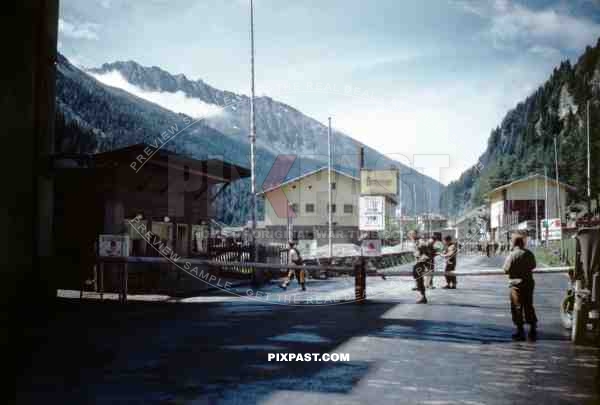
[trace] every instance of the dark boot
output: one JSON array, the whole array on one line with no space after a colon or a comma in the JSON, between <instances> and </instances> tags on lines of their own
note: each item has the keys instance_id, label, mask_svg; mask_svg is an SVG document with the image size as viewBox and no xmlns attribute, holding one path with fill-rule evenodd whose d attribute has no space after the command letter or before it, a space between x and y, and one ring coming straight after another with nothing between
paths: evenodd
<instances>
[{"instance_id":1,"label":"dark boot","mask_svg":"<svg viewBox=\"0 0 600 405\"><path fill-rule=\"evenodd\" d=\"M532 324L529 331L528 338L529 341L533 342L537 340L537 328L536 324Z\"/></svg>"},{"instance_id":2,"label":"dark boot","mask_svg":"<svg viewBox=\"0 0 600 405\"><path fill-rule=\"evenodd\" d=\"M512 336L512 340L517 341L524 341L526 340L524 331L523 326L519 326L517 329L517 330Z\"/></svg>"},{"instance_id":3,"label":"dark boot","mask_svg":"<svg viewBox=\"0 0 600 405\"><path fill-rule=\"evenodd\" d=\"M302 283L301 286L302 291L306 291L306 288L304 283Z\"/></svg>"}]
</instances>

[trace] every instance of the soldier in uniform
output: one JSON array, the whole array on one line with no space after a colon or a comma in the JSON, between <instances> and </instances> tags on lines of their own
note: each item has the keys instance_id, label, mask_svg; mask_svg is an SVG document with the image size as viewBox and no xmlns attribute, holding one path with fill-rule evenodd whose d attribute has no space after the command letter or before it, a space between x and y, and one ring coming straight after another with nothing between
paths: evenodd
<instances>
[{"instance_id":1,"label":"soldier in uniform","mask_svg":"<svg viewBox=\"0 0 600 405\"><path fill-rule=\"evenodd\" d=\"M416 282L416 288L414 289L420 293L420 297L417 301L418 304L426 304L427 300L425 290L424 276L429 272L429 263L431 259L431 250L426 241L419 239L416 231L412 230L409 234L409 238L414 242L414 254L416 261L415 265L413 267L413 277Z\"/></svg>"},{"instance_id":2,"label":"soldier in uniform","mask_svg":"<svg viewBox=\"0 0 600 405\"><path fill-rule=\"evenodd\" d=\"M457 258L457 250L456 245L453 241L451 236L447 235L444 239L445 246L444 251L442 255L446 262L445 267L445 272L446 286L442 287L445 289L456 289L456 278L453 274L456 268Z\"/></svg>"},{"instance_id":3,"label":"soldier in uniform","mask_svg":"<svg viewBox=\"0 0 600 405\"><path fill-rule=\"evenodd\" d=\"M285 290L290 282L295 276L303 291L307 290L306 289L305 284L305 273L304 269L289 269L288 274L286 278L280 287ZM291 240L288 243L289 247L288 254L288 262L295 265L300 266L304 263L298 250L295 246L295 242Z\"/></svg>"},{"instance_id":4,"label":"soldier in uniform","mask_svg":"<svg viewBox=\"0 0 600 405\"><path fill-rule=\"evenodd\" d=\"M533 294L535 285L532 272L536 267L536 262L534 254L526 248L526 237L519 233L512 234L512 250L506 260L503 268L509 279L510 296L512 319L517 329L516 333L512 336L514 340L520 341L525 340L524 323L528 323L530 327L528 338L532 341L535 341L537 337L537 319L535 310L533 304Z\"/></svg>"}]
</instances>

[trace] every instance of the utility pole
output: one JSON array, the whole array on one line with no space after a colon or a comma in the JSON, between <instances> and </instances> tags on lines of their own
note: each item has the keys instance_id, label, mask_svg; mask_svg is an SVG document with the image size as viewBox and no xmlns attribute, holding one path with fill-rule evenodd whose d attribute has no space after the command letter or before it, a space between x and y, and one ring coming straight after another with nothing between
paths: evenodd
<instances>
[{"instance_id":1,"label":"utility pole","mask_svg":"<svg viewBox=\"0 0 600 405\"><path fill-rule=\"evenodd\" d=\"M332 135L331 126L331 116L328 119L328 202L329 200L328 207L328 255L330 259L333 255L332 244L332 162L331 139Z\"/></svg>"},{"instance_id":2,"label":"utility pole","mask_svg":"<svg viewBox=\"0 0 600 405\"><path fill-rule=\"evenodd\" d=\"M587 202L588 214L591 214L591 155L590 132L590 99L587 102L587 126L586 124L587 130Z\"/></svg>"},{"instance_id":3,"label":"utility pole","mask_svg":"<svg viewBox=\"0 0 600 405\"><path fill-rule=\"evenodd\" d=\"M548 200L548 185L547 168L548 167L544 166L544 174L545 198L545 219L548 219L549 215Z\"/></svg>"},{"instance_id":4,"label":"utility pole","mask_svg":"<svg viewBox=\"0 0 600 405\"><path fill-rule=\"evenodd\" d=\"M561 254L562 254L564 247L564 242L562 236L562 230L563 224L562 219L560 191L559 176L558 160L558 156L557 135L554 138L555 162L556 187L557 199L557 208L561 230L561 240L560 238Z\"/></svg>"},{"instance_id":5,"label":"utility pole","mask_svg":"<svg viewBox=\"0 0 600 405\"><path fill-rule=\"evenodd\" d=\"M556 189L557 197L557 212L562 225L562 216L560 202L560 193L559 176L558 159L557 138L555 135L554 140L555 164Z\"/></svg>"},{"instance_id":6,"label":"utility pole","mask_svg":"<svg viewBox=\"0 0 600 405\"><path fill-rule=\"evenodd\" d=\"M251 223L252 241L254 249L254 260L258 260L258 246L256 242L257 201L256 184L256 133L255 110L255 87L254 44L254 13L253 0L250 0L250 31L251 53L251 87L250 110L250 133L251 173L251 204L252 208L251 215Z\"/></svg>"},{"instance_id":7,"label":"utility pole","mask_svg":"<svg viewBox=\"0 0 600 405\"><path fill-rule=\"evenodd\" d=\"M416 183L413 183L413 204L414 212L415 222L417 222L417 207L416 188Z\"/></svg>"},{"instance_id":8,"label":"utility pole","mask_svg":"<svg viewBox=\"0 0 600 405\"><path fill-rule=\"evenodd\" d=\"M537 173L536 172L535 185L535 191L536 195L535 202L535 214L536 234L536 246L540 245L539 244L539 224L538 203L538 182L539 178Z\"/></svg>"},{"instance_id":9,"label":"utility pole","mask_svg":"<svg viewBox=\"0 0 600 405\"><path fill-rule=\"evenodd\" d=\"M403 206L402 197L402 183L400 175L400 169L398 172L398 178L399 198L399 214L400 234L400 243L402 247L403 245L404 240L403 233L403 229L402 214L403 216L402 210Z\"/></svg>"}]
</instances>

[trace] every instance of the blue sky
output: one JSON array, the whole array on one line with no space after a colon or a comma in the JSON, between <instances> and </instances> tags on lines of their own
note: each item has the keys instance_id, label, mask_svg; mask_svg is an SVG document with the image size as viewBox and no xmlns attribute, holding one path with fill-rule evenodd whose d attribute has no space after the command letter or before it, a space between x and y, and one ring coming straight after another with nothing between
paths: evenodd
<instances>
[{"instance_id":1,"label":"blue sky","mask_svg":"<svg viewBox=\"0 0 600 405\"><path fill-rule=\"evenodd\" d=\"M332 115L335 127L384 153L406 156L425 172L447 183L473 164L484 150L490 130L499 124L506 112L542 84L562 59L576 60L587 45L594 45L600 35L600 0L373 0L255 0L256 84L257 95L267 95L291 105L322 122ZM173 73L183 73L219 88L249 94L249 67L248 0L61 0L59 49L77 64L90 67L117 60L134 60L145 65L157 65Z\"/></svg>"}]
</instances>

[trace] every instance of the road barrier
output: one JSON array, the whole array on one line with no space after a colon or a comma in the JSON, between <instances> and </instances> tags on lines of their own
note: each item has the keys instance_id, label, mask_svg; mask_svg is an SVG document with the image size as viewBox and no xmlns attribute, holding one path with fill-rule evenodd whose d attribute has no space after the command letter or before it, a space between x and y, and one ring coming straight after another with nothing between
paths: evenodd
<instances>
[{"instance_id":1,"label":"road barrier","mask_svg":"<svg viewBox=\"0 0 600 405\"><path fill-rule=\"evenodd\" d=\"M339 266L326 264L312 265L277 264L244 262L222 262L204 259L180 258L175 261L164 257L98 257L100 282L99 287L100 298L103 299L104 287L104 268L106 264L116 265L120 267L119 276L119 301L123 303L127 302L128 286L128 264L140 263L151 264L164 264L171 265L192 276L200 279L197 269L195 274L189 270L196 266L204 266L206 274L202 270L201 275L209 275L209 268L246 267L252 267L254 272L258 269L286 271L296 269L319 272L324 271L340 274L355 275L355 298L357 303L365 303L366 295L366 279L367 275L391 277L413 277L412 271L396 271L392 270L383 272L378 271L368 272L367 257L354 257L352 266ZM468 272L457 271L450 273L454 276L461 277L495 276L506 275L502 269ZM533 274L558 274L573 271L573 267L566 266L564 267L540 268L535 270ZM443 271L435 271L424 274L436 277L440 277L448 274ZM83 299L83 287L80 292L80 299ZM202 280L206 281L203 276Z\"/></svg>"}]
</instances>

